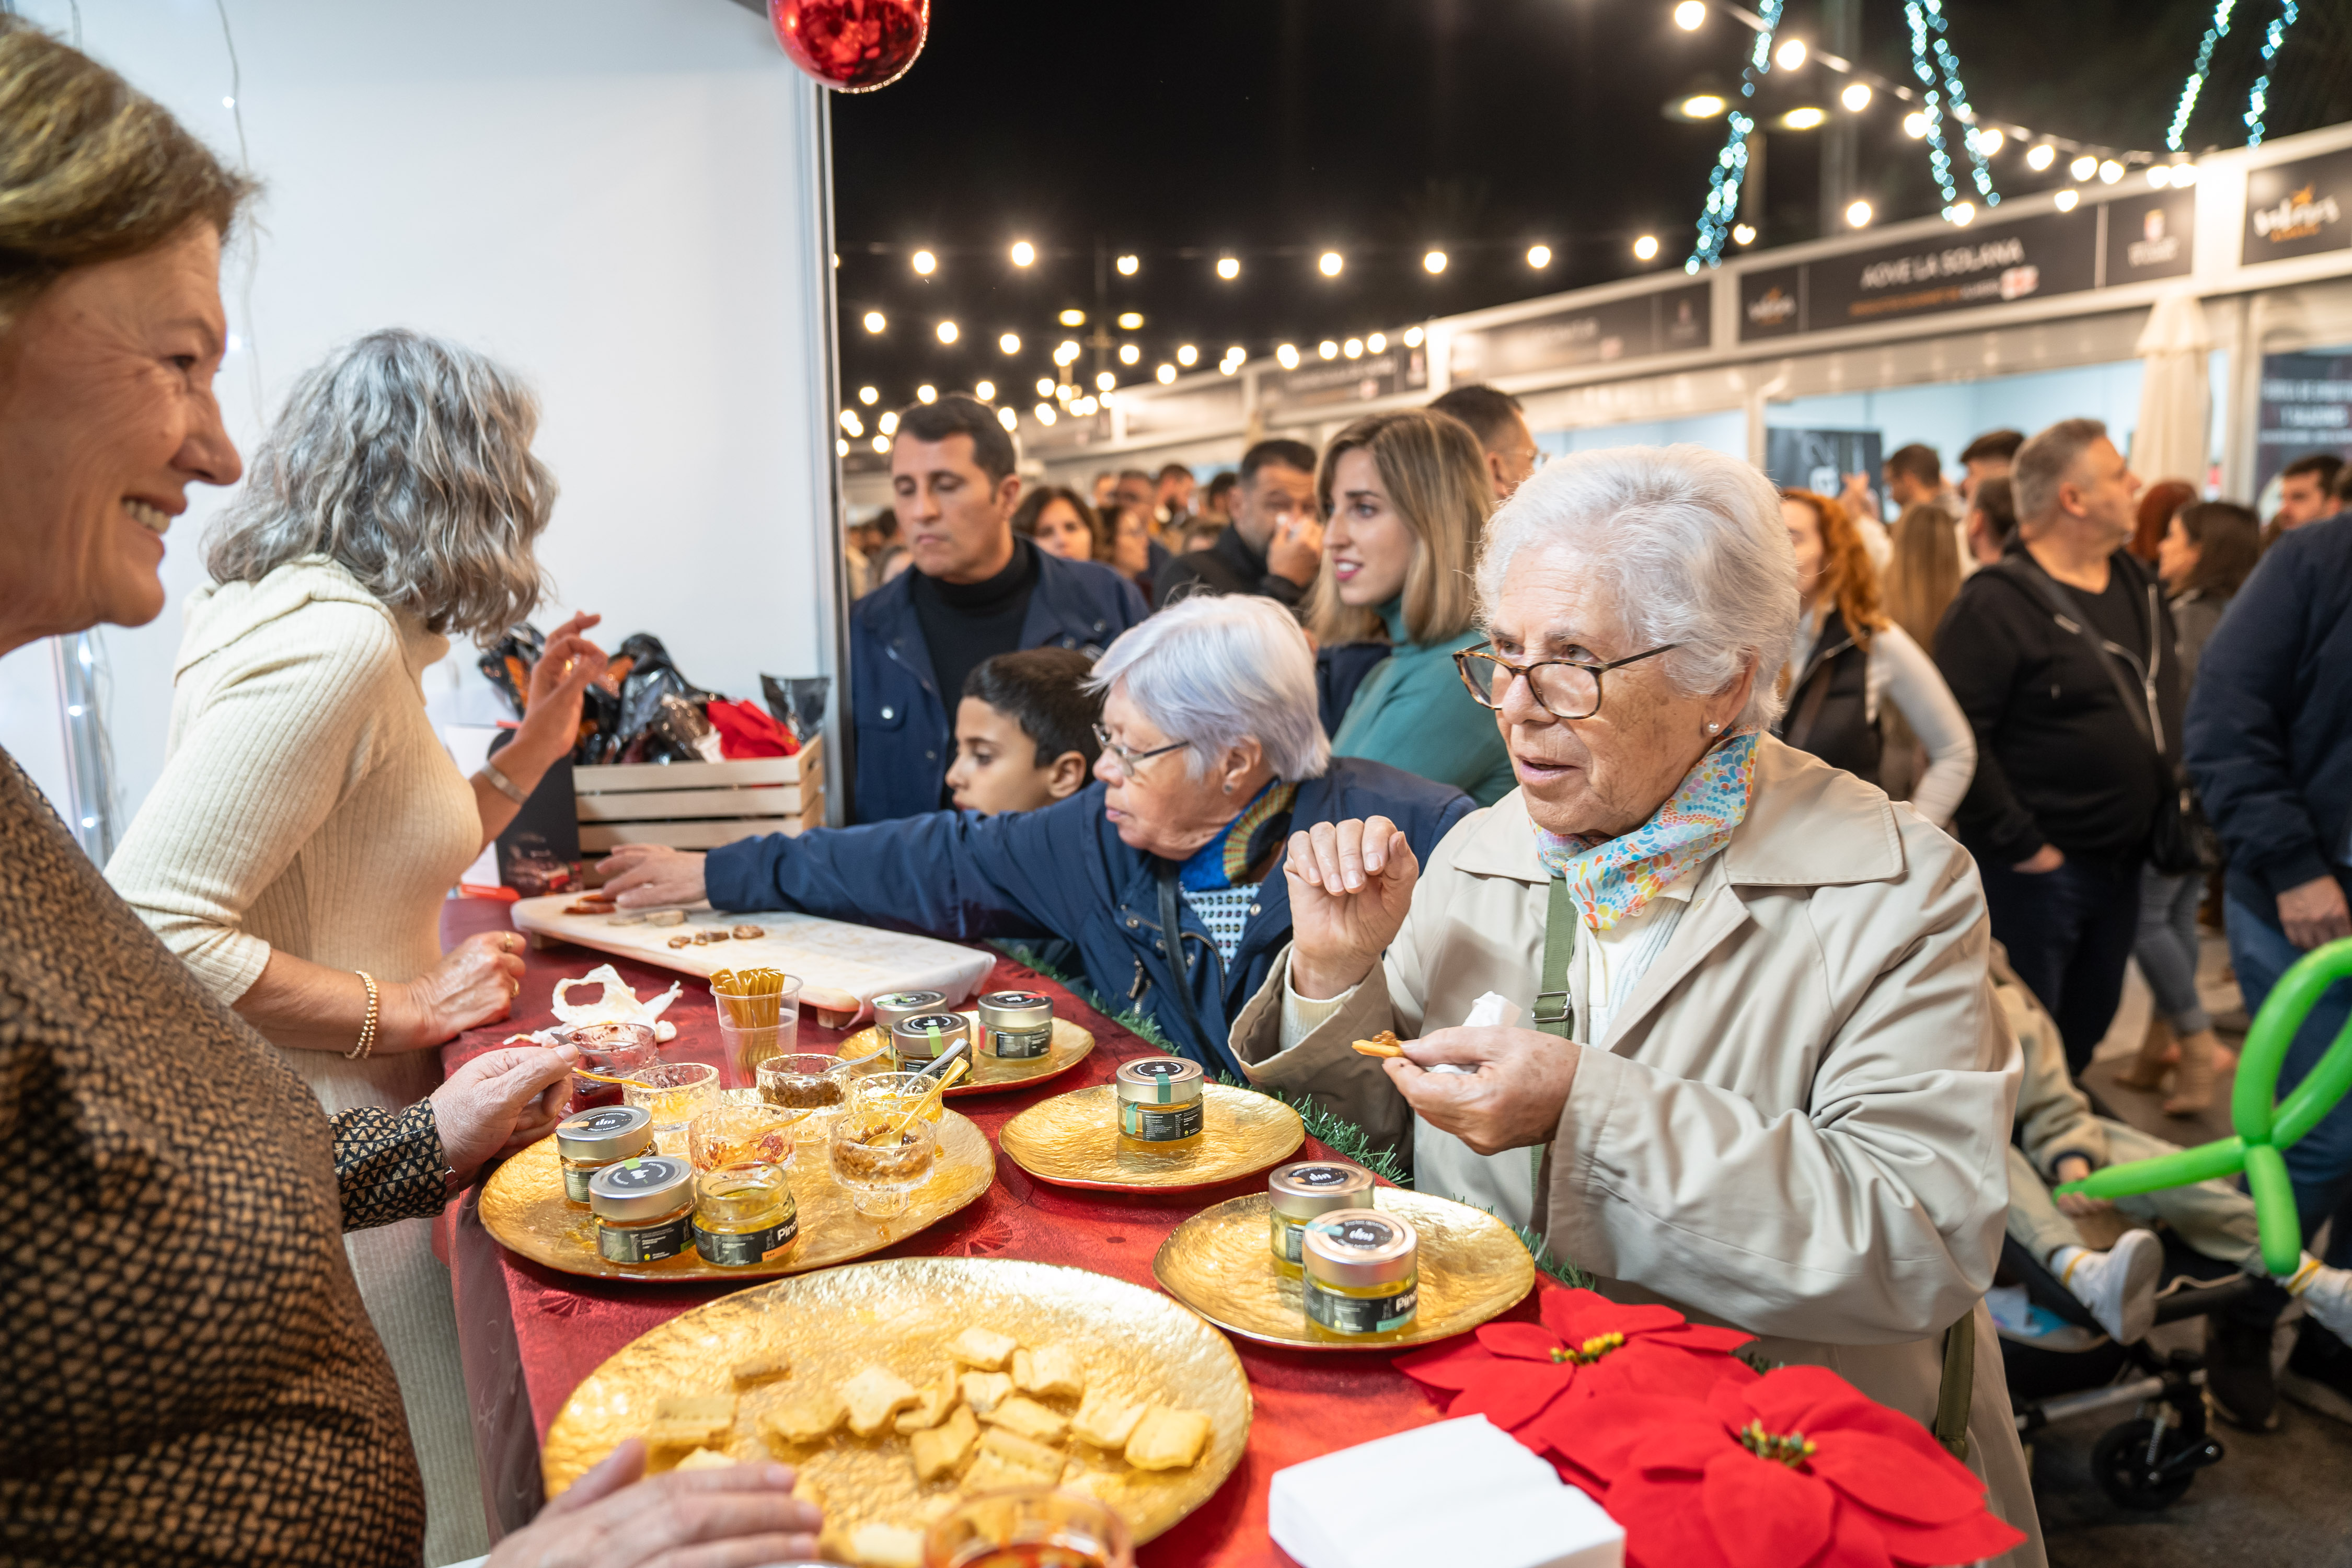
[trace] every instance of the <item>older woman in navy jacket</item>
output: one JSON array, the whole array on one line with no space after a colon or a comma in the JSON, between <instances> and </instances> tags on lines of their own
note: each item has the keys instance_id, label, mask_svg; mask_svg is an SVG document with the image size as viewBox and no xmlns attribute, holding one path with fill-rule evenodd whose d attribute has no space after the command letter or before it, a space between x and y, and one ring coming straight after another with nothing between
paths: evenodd
<instances>
[{"instance_id":1,"label":"older woman in navy jacket","mask_svg":"<svg viewBox=\"0 0 2352 1568\"><path fill-rule=\"evenodd\" d=\"M1423 857L1472 805L1463 793L1372 761L1332 758L1318 716L1313 655L1289 612L1268 599L1202 596L1181 603L1120 637L1096 668L1106 695L1097 784L1055 805L1021 816L939 812L867 826L746 840L700 856L653 846L624 847L604 862L608 888L625 909L709 900L722 910L786 909L952 938L1060 937L1077 946L1089 978L1111 1005L1138 1007L1188 1055L1212 1067L1229 1066L1228 1026L1291 937L1291 914L1278 861L1291 830L1379 815L1393 820Z\"/></svg>"}]
</instances>

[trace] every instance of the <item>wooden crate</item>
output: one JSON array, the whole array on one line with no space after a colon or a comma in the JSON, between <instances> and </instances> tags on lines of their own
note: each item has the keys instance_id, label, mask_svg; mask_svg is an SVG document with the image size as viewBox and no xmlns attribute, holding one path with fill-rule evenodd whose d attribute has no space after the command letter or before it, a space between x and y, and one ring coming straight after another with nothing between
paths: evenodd
<instances>
[{"instance_id":1,"label":"wooden crate","mask_svg":"<svg viewBox=\"0 0 2352 1568\"><path fill-rule=\"evenodd\" d=\"M821 740L792 757L687 763L589 766L573 769L582 853L598 855L622 844L652 843L690 849L705 849L770 833L795 834L824 824L824 759Z\"/></svg>"}]
</instances>

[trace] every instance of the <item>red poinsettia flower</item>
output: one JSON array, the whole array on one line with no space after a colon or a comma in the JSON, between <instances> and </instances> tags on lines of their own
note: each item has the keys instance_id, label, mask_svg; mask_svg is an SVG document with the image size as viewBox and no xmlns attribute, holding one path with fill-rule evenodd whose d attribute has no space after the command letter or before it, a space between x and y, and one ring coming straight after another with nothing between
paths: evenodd
<instances>
[{"instance_id":1,"label":"red poinsettia flower","mask_svg":"<svg viewBox=\"0 0 2352 1568\"><path fill-rule=\"evenodd\" d=\"M1619 1304L1588 1289L1547 1291L1540 1306L1541 1323L1488 1322L1458 1342L1399 1357L1397 1368L1432 1389L1451 1392L1450 1416L1481 1414L1540 1454L1547 1444L1530 1429L1549 1412L1611 1394L1701 1396L1718 1380L1753 1381L1758 1374L1730 1353L1752 1339L1738 1331L1692 1324L1664 1305Z\"/></svg>"},{"instance_id":2,"label":"red poinsettia flower","mask_svg":"<svg viewBox=\"0 0 2352 1568\"><path fill-rule=\"evenodd\" d=\"M1825 1368L1783 1367L1745 1384L1725 1381L1699 1398L1614 1394L1549 1412L1538 1428L1572 1463L1605 1481L1604 1508L1628 1531L1628 1565L1644 1568L1931 1568L1995 1556L2023 1542L2023 1534L1988 1512L1982 1481L1943 1450L1920 1424L1873 1402Z\"/></svg>"}]
</instances>

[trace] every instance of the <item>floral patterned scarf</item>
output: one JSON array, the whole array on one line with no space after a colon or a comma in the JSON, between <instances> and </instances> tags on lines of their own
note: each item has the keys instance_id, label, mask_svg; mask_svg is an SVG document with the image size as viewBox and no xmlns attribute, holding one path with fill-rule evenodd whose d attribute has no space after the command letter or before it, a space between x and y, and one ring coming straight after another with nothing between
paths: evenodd
<instances>
[{"instance_id":1,"label":"floral patterned scarf","mask_svg":"<svg viewBox=\"0 0 2352 1568\"><path fill-rule=\"evenodd\" d=\"M1727 843L1746 815L1750 796L1759 730L1750 726L1736 730L1705 753L1675 792L1643 825L1620 837L1558 836L1536 826L1538 858L1552 875L1566 878L1570 895L1595 930L1608 930L1642 910L1664 889Z\"/></svg>"}]
</instances>

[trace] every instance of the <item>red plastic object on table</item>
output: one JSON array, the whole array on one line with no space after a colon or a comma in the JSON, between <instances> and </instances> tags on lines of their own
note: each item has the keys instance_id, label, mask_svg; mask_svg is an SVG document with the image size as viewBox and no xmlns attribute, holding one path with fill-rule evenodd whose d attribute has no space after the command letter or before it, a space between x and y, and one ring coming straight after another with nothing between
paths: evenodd
<instances>
[{"instance_id":1,"label":"red plastic object on table","mask_svg":"<svg viewBox=\"0 0 2352 1568\"><path fill-rule=\"evenodd\" d=\"M929 0L768 0L770 23L782 47L798 67L819 82L841 91L864 93L890 84L909 69L927 39Z\"/></svg>"}]
</instances>

